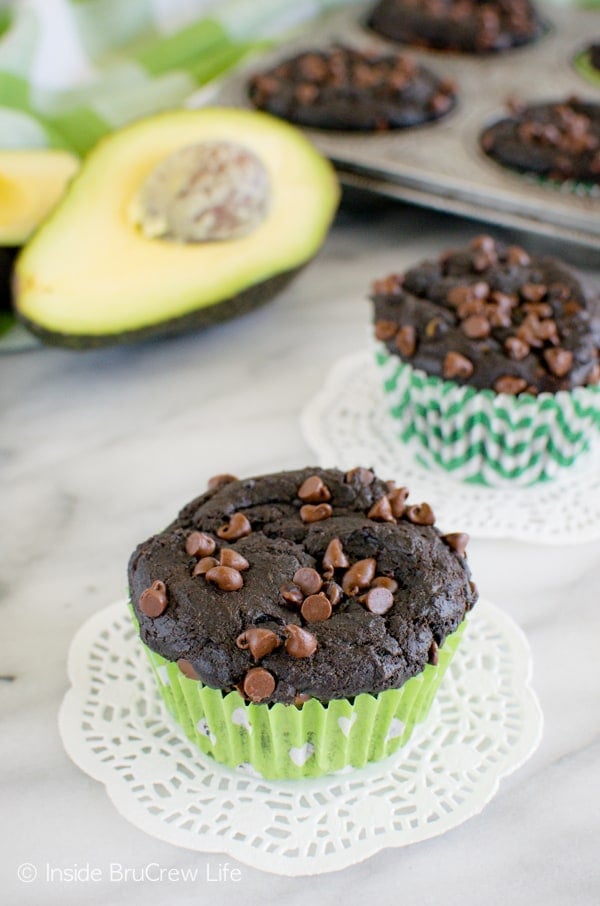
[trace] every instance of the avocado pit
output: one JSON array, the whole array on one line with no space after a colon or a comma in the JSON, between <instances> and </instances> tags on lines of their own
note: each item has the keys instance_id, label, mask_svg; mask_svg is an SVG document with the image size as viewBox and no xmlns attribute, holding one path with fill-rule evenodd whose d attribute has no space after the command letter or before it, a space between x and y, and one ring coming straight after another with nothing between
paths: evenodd
<instances>
[{"instance_id":1,"label":"avocado pit","mask_svg":"<svg viewBox=\"0 0 600 906\"><path fill-rule=\"evenodd\" d=\"M270 187L266 168L257 156L249 149L237 143L224 141L207 141L179 149L161 161L151 172L143 184L132 206L131 214L134 222L146 238L168 240L185 243L193 243L235 239L243 237L256 229L268 214Z\"/></svg>"}]
</instances>

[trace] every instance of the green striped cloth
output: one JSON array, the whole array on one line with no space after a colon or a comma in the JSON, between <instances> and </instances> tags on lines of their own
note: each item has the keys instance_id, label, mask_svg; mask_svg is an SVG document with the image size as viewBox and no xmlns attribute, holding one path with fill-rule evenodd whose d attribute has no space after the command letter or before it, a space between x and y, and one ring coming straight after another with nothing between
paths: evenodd
<instances>
[{"instance_id":1,"label":"green striped cloth","mask_svg":"<svg viewBox=\"0 0 600 906\"><path fill-rule=\"evenodd\" d=\"M0 147L63 147L84 155L102 135L138 117L178 105L195 90L235 66L245 56L286 37L305 22L333 8L356 0L149 0L23 0L0 2Z\"/></svg>"}]
</instances>

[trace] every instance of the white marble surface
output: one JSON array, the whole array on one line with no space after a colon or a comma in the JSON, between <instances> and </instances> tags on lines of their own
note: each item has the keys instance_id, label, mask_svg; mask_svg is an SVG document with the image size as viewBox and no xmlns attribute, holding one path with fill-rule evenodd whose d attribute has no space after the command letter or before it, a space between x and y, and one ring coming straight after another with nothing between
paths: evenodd
<instances>
[{"instance_id":1,"label":"white marble surface","mask_svg":"<svg viewBox=\"0 0 600 906\"><path fill-rule=\"evenodd\" d=\"M312 457L301 436L297 415L337 356L362 346L369 314L364 297L370 279L435 250L458 243L481 228L410 208L346 209L319 258L272 304L235 322L173 340L87 353L42 349L0 358L1 441L3 536L0 654L2 853L0 872L1 900L8 904L111 904L147 903L280 904L377 902L445 906L522 906L591 906L600 900L600 802L598 701L600 697L598 562L584 575L566 572L562 582L556 582L556 550L531 548L537 563L552 565L553 587L531 582L523 556L515 570L511 541L472 543L472 563L481 592L507 609L526 631L534 652L535 684L546 718L543 742L531 761L502 784L499 794L480 815L445 836L401 850L387 850L360 865L319 878L289 879L267 875L227 859L184 851L143 835L117 813L100 785L79 771L64 753L57 732L56 713L67 686L65 659L74 630L94 611L124 594L126 560L135 543L160 527L218 471L247 474L307 464ZM165 869L200 869L197 881L110 881L111 862L138 872L151 863ZM94 868L99 881L44 880L47 868L67 869ZM34 864L40 875L31 885L19 882L16 869L24 862ZM240 869L239 881L224 875L224 863Z\"/></svg>"}]
</instances>

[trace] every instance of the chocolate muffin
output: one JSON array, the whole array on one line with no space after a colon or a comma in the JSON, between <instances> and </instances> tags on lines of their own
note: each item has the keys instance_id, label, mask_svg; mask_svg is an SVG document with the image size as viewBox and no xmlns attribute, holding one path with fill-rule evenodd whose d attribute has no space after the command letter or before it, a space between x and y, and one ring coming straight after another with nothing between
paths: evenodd
<instances>
[{"instance_id":1,"label":"chocolate muffin","mask_svg":"<svg viewBox=\"0 0 600 906\"><path fill-rule=\"evenodd\" d=\"M455 631L476 599L464 553L466 534L443 535L434 525L434 513L427 503L407 504L408 490L380 480L369 470L360 467L345 474L335 469L309 468L243 480L218 480L209 491L186 506L170 526L138 547L128 564L131 596L142 639L149 647L204 684L227 692L238 687L250 701L294 703L298 696L316 698L321 702L398 688L434 661L447 636Z\"/></svg>"},{"instance_id":2,"label":"chocolate muffin","mask_svg":"<svg viewBox=\"0 0 600 906\"><path fill-rule=\"evenodd\" d=\"M443 253L437 260L420 263L403 274L393 274L373 284L374 330L378 344L376 358L383 371L384 389L401 440L414 448L422 462L453 472L457 477L496 485L505 481L529 484L555 476L561 469L572 465L596 438L600 427L600 296L563 263L553 258L536 256L517 246L507 246L489 236L479 236L465 249Z\"/></svg>"},{"instance_id":3,"label":"chocolate muffin","mask_svg":"<svg viewBox=\"0 0 600 906\"><path fill-rule=\"evenodd\" d=\"M600 184L600 104L569 97L566 101L539 103L526 106L511 106L511 115L496 122L483 131L481 138L481 146L485 153L503 166L524 173L534 174L559 182L571 181L596 184Z\"/></svg>"},{"instance_id":4,"label":"chocolate muffin","mask_svg":"<svg viewBox=\"0 0 600 906\"><path fill-rule=\"evenodd\" d=\"M424 47L453 51L481 54L503 51L536 40L543 32L543 26L534 6L529 0L381 0L369 17L368 24L376 32L389 39Z\"/></svg>"},{"instance_id":5,"label":"chocolate muffin","mask_svg":"<svg viewBox=\"0 0 600 906\"><path fill-rule=\"evenodd\" d=\"M416 63L406 56L395 53L369 52L343 46L334 46L328 49L304 52L251 79L248 87L249 97L254 106L302 126L321 129L356 131L378 131L411 127L440 118L453 108L456 101L453 83L437 76L427 68Z\"/></svg>"}]
</instances>

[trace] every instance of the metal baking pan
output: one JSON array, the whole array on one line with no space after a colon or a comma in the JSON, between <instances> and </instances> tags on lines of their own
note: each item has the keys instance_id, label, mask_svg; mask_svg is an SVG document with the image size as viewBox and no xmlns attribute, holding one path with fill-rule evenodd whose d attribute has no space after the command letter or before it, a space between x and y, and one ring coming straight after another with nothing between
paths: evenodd
<instances>
[{"instance_id":1,"label":"metal baking pan","mask_svg":"<svg viewBox=\"0 0 600 906\"><path fill-rule=\"evenodd\" d=\"M441 75L456 81L459 102L452 112L437 122L405 130L373 134L318 130L305 130L317 147L339 167L342 180L350 183L362 176L364 186L386 195L430 207L568 240L600 251L600 186L584 194L567 185L559 188L502 168L479 149L479 134L485 126L505 113L506 101L512 97L528 102L561 99L572 94L600 102L600 88L589 83L573 69L572 60L585 42L600 33L600 16L597 12L544 6L547 31L536 43L502 53L478 57L423 50L397 45L379 38L363 24L373 3L335 13L311 31L248 65L220 85L211 100L225 105L250 106L246 90L247 78L304 49L323 48L334 42L380 49L400 48Z\"/></svg>"}]
</instances>

